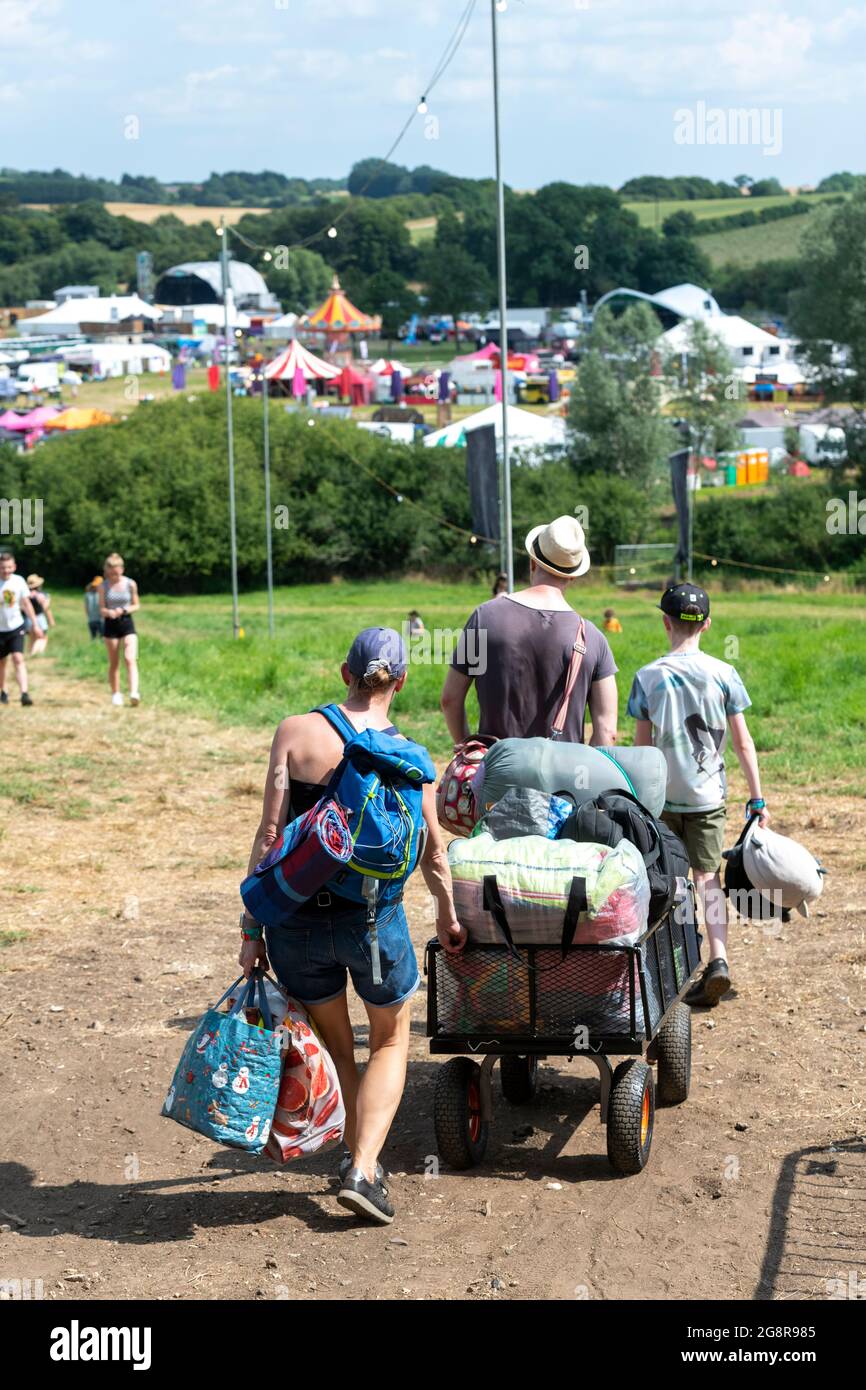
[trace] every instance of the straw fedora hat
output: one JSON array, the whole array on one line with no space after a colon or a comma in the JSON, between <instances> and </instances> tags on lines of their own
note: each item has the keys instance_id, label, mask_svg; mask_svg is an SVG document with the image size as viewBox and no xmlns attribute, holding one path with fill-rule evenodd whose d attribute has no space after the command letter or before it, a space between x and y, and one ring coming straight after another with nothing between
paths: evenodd
<instances>
[{"instance_id":1,"label":"straw fedora hat","mask_svg":"<svg viewBox=\"0 0 866 1390\"><path fill-rule=\"evenodd\" d=\"M587 573L591 563L583 529L574 516L564 515L547 524L542 524L532 529L526 536L525 547L530 557L538 566L560 577L575 578Z\"/></svg>"},{"instance_id":2,"label":"straw fedora hat","mask_svg":"<svg viewBox=\"0 0 866 1390\"><path fill-rule=\"evenodd\" d=\"M44 578L35 573L34 573L27 576L26 581L29 587L34 588L40 588L44 583Z\"/></svg>"}]
</instances>

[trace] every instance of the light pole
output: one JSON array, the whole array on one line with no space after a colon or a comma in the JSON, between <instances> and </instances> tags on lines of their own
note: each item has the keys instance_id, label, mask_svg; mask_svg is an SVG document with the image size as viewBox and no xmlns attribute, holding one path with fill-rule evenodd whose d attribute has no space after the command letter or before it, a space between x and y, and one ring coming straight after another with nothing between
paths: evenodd
<instances>
[{"instance_id":1,"label":"light pole","mask_svg":"<svg viewBox=\"0 0 866 1390\"><path fill-rule=\"evenodd\" d=\"M222 288L224 311L224 340L227 420L227 437L229 480L230 549L231 558L233 637L238 640L240 630L238 589L236 509L232 404L229 352L229 288L228 233L224 216L220 220Z\"/></svg>"},{"instance_id":2,"label":"light pole","mask_svg":"<svg viewBox=\"0 0 866 1390\"><path fill-rule=\"evenodd\" d=\"M268 604L268 630L270 638L274 636L273 566L270 485L269 432L269 409L268 380L265 363L262 370L263 418L263 439L266 527Z\"/></svg>"},{"instance_id":3,"label":"light pole","mask_svg":"<svg viewBox=\"0 0 866 1390\"><path fill-rule=\"evenodd\" d=\"M498 48L497 9L504 6L501 0L491 0L494 112L495 156L497 200L497 248L500 331L500 372L502 399L502 504L505 568L508 578L508 591L514 591L510 464L508 440L508 353L504 195L501 167L498 68Z\"/></svg>"}]
</instances>

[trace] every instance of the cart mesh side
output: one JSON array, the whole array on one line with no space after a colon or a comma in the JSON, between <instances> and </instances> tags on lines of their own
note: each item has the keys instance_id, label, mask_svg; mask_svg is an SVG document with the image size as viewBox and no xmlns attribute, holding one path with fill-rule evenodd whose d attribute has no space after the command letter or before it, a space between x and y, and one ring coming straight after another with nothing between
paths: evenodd
<instances>
[{"instance_id":1,"label":"cart mesh side","mask_svg":"<svg viewBox=\"0 0 866 1390\"><path fill-rule=\"evenodd\" d=\"M524 1038L571 1037L583 1026L594 1036L621 1036L636 1040L653 1036L667 1010L682 991L699 961L699 947L691 895L633 946L589 945L572 946L565 952L554 946L518 946L515 953L500 945L468 945L460 955L449 955L434 942L428 948L431 967L430 992L428 998L428 1036L485 1036Z\"/></svg>"}]
</instances>

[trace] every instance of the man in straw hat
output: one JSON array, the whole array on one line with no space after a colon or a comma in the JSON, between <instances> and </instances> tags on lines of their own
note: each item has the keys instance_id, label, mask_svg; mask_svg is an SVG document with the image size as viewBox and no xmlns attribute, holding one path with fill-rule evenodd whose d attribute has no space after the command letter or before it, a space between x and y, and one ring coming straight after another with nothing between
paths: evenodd
<instances>
[{"instance_id":1,"label":"man in straw hat","mask_svg":"<svg viewBox=\"0 0 866 1390\"><path fill-rule=\"evenodd\" d=\"M576 517L565 515L530 530L525 542L530 568L529 588L482 603L470 616L459 641L442 690L441 706L456 746L471 736L465 706L470 686L474 680L480 711L478 734L502 738L548 736L563 699L581 619L564 597L569 584L589 571L590 561L583 530ZM592 745L613 745L617 729L616 665L608 641L594 624L584 620L583 640L586 648L570 699L562 739L582 743L587 704L592 718Z\"/></svg>"}]
</instances>

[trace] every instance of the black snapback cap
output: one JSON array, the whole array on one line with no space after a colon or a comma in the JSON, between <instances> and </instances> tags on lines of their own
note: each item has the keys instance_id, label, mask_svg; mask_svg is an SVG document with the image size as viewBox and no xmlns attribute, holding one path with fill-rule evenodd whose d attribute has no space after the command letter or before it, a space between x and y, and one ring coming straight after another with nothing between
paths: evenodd
<instances>
[{"instance_id":1,"label":"black snapback cap","mask_svg":"<svg viewBox=\"0 0 866 1390\"><path fill-rule=\"evenodd\" d=\"M667 615L682 621L704 622L709 615L710 609L709 595L701 587L690 583L680 583L666 589L658 606Z\"/></svg>"}]
</instances>

